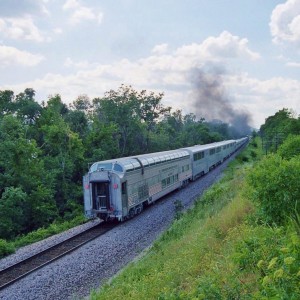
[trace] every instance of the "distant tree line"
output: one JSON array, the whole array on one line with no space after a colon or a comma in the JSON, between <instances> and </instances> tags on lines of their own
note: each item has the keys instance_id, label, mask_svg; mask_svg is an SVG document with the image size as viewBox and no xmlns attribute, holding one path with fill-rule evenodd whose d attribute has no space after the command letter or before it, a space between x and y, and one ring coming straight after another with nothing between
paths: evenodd
<instances>
[{"instance_id":1,"label":"distant tree line","mask_svg":"<svg viewBox=\"0 0 300 300\"><path fill-rule=\"evenodd\" d=\"M0 91L0 238L11 240L17 236L47 225L55 221L69 220L82 213L82 176L87 170L88 164L97 161L119 157L179 148L196 144L203 144L236 137L235 129L222 122L207 122L202 117L199 121L194 114L184 115L181 110L172 111L171 107L165 107L162 103L163 94L144 91L137 92L130 86L122 85L119 89L106 92L104 96L91 100L85 95L80 96L68 106L64 103L59 95L50 96L46 102L38 103L35 99L35 90L28 88L17 96L10 90Z\"/></svg>"}]
</instances>

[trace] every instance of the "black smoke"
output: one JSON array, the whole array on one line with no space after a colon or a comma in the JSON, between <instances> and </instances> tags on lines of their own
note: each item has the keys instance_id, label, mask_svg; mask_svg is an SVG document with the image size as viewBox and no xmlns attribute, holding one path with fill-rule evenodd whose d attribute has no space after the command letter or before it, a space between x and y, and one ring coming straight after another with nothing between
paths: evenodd
<instances>
[{"instance_id":1,"label":"black smoke","mask_svg":"<svg viewBox=\"0 0 300 300\"><path fill-rule=\"evenodd\" d=\"M193 85L192 100L192 105L193 113L199 118L204 118L208 121L217 120L228 124L235 138L249 134L252 130L250 124L252 120L251 114L248 111L235 108L231 100L227 95L223 82L222 77L226 71L216 67L207 69L193 69L190 74L190 79Z\"/></svg>"}]
</instances>

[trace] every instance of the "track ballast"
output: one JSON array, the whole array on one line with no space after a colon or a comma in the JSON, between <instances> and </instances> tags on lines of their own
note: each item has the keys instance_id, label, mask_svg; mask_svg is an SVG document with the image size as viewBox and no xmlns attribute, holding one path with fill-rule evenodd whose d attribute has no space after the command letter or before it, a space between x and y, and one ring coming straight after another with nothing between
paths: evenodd
<instances>
[{"instance_id":1,"label":"track ballast","mask_svg":"<svg viewBox=\"0 0 300 300\"><path fill-rule=\"evenodd\" d=\"M116 224L110 223L101 223L64 241L30 257L0 271L0 290L12 284L22 278L57 259L71 252L92 240L96 238L105 233L111 229L116 226Z\"/></svg>"}]
</instances>

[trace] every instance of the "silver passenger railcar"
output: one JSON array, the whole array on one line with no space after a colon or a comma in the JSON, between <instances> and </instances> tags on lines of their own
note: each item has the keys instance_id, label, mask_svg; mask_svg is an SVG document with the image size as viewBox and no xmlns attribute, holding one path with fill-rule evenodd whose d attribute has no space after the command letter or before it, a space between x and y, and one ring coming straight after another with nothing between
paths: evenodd
<instances>
[{"instance_id":1,"label":"silver passenger railcar","mask_svg":"<svg viewBox=\"0 0 300 300\"><path fill-rule=\"evenodd\" d=\"M167 194L185 185L190 181L202 176L221 163L246 142L249 138L245 138L237 140L230 140L204 145L198 145L181 149L147 154L96 162L90 167L89 172L83 177L85 215L90 218L95 217L99 217L104 220L115 219L122 221L125 219L130 218L142 211L144 206L152 203Z\"/></svg>"},{"instance_id":2,"label":"silver passenger railcar","mask_svg":"<svg viewBox=\"0 0 300 300\"><path fill-rule=\"evenodd\" d=\"M192 168L192 179L194 180L199 177L202 176L221 163L233 153L236 149L235 145L237 141L233 140L229 140L225 141L209 144L205 145L196 145L191 147L183 148L190 153Z\"/></svg>"},{"instance_id":3,"label":"silver passenger railcar","mask_svg":"<svg viewBox=\"0 0 300 300\"><path fill-rule=\"evenodd\" d=\"M150 204L168 193L186 184L192 177L191 162L189 152L183 149L175 150L115 159L93 163L88 173L84 177L83 181L84 187L84 197L85 215L88 217L94 217L98 216L104 220L115 218L121 221L127 218L129 218L142 211L144 205Z\"/></svg>"}]
</instances>

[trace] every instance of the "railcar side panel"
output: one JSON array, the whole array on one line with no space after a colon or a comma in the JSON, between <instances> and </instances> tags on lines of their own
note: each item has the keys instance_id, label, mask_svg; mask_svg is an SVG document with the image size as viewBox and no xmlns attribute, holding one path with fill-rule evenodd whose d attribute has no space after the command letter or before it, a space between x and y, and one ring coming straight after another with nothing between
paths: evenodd
<instances>
[{"instance_id":1,"label":"railcar side panel","mask_svg":"<svg viewBox=\"0 0 300 300\"><path fill-rule=\"evenodd\" d=\"M88 174L84 176L83 177L83 182L84 200L84 206L85 216L89 218L93 217L93 213L92 211L93 207L92 204L92 200L90 190L89 174Z\"/></svg>"}]
</instances>

